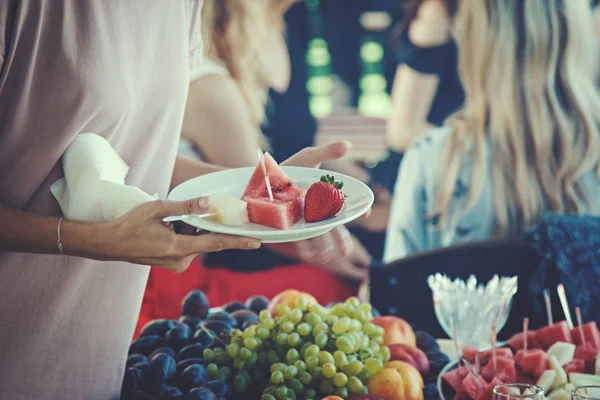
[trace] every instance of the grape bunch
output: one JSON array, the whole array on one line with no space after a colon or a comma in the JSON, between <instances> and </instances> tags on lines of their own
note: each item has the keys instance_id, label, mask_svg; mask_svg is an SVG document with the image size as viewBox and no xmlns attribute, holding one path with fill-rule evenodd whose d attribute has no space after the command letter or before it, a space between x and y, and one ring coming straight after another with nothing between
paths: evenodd
<instances>
[{"instance_id":1,"label":"grape bunch","mask_svg":"<svg viewBox=\"0 0 600 400\"><path fill-rule=\"evenodd\" d=\"M285 305L278 306L275 319L267 310L260 311L258 324L250 326L243 330L235 329L231 331L229 342L225 348L211 348L204 350L204 359L211 363L206 368L212 378L230 383L237 393L249 395L255 392L261 400L286 400L317 399L329 395L336 395L345 399L354 394L367 394L366 384L371 376L381 370L390 357L389 349L382 345L384 329L369 322L373 318L371 306L354 297L329 309L318 305L309 305L306 297L298 297L293 309Z\"/></svg>"}]
</instances>

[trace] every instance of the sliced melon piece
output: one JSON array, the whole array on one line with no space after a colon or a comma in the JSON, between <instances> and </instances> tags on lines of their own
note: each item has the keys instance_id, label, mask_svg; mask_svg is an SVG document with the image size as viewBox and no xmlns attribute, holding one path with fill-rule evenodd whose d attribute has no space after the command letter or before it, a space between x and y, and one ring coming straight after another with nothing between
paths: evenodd
<instances>
[{"instance_id":1,"label":"sliced melon piece","mask_svg":"<svg viewBox=\"0 0 600 400\"><path fill-rule=\"evenodd\" d=\"M556 372L556 376L553 383L551 387L553 388L557 388L567 383L568 381L567 376L564 370L557 359L554 355L550 357L550 368Z\"/></svg>"},{"instance_id":2,"label":"sliced melon piece","mask_svg":"<svg viewBox=\"0 0 600 400\"><path fill-rule=\"evenodd\" d=\"M553 384L557 374L555 370L547 370L542 373L537 382L537 386L541 387L546 395L548 394Z\"/></svg>"},{"instance_id":3,"label":"sliced melon piece","mask_svg":"<svg viewBox=\"0 0 600 400\"><path fill-rule=\"evenodd\" d=\"M216 214L208 218L226 226L240 226L250 223L247 210L247 202L231 196L219 196L211 197L211 201L210 212Z\"/></svg>"},{"instance_id":4,"label":"sliced melon piece","mask_svg":"<svg viewBox=\"0 0 600 400\"><path fill-rule=\"evenodd\" d=\"M571 398L571 394L567 391L565 389L560 388L553 390L548 396L548 400L570 400Z\"/></svg>"},{"instance_id":5,"label":"sliced melon piece","mask_svg":"<svg viewBox=\"0 0 600 400\"><path fill-rule=\"evenodd\" d=\"M600 386L600 376L596 375L576 373L569 374L570 383L577 387L581 386L590 385Z\"/></svg>"},{"instance_id":6,"label":"sliced melon piece","mask_svg":"<svg viewBox=\"0 0 600 400\"><path fill-rule=\"evenodd\" d=\"M572 383L568 383L563 386L563 389L570 393L572 392L572 391L575 387Z\"/></svg>"},{"instance_id":7,"label":"sliced melon piece","mask_svg":"<svg viewBox=\"0 0 600 400\"><path fill-rule=\"evenodd\" d=\"M562 342L557 342L548 349L547 354L549 358L554 355L557 359L561 366L563 366L573 360L576 348L576 345L570 343Z\"/></svg>"},{"instance_id":8,"label":"sliced melon piece","mask_svg":"<svg viewBox=\"0 0 600 400\"><path fill-rule=\"evenodd\" d=\"M600 355L598 355L596 359L595 367L595 371L596 375L600 375Z\"/></svg>"}]
</instances>

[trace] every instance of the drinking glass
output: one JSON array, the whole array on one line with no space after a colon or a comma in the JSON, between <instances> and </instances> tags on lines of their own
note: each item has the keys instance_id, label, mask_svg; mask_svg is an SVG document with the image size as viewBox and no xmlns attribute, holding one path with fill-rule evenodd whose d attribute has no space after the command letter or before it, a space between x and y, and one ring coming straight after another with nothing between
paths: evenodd
<instances>
[{"instance_id":1,"label":"drinking glass","mask_svg":"<svg viewBox=\"0 0 600 400\"><path fill-rule=\"evenodd\" d=\"M493 400L544 400L544 390L539 386L527 384L501 384L494 387L493 392Z\"/></svg>"},{"instance_id":2,"label":"drinking glass","mask_svg":"<svg viewBox=\"0 0 600 400\"><path fill-rule=\"evenodd\" d=\"M585 386L580 386L573 389L571 393L571 400L600 400L600 386L592 385L583 385Z\"/></svg>"}]
</instances>

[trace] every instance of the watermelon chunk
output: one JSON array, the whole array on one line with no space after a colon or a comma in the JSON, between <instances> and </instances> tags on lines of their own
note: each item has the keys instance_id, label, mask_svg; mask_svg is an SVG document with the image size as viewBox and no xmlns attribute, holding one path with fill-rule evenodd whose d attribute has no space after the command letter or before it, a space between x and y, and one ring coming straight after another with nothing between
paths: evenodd
<instances>
[{"instance_id":1,"label":"watermelon chunk","mask_svg":"<svg viewBox=\"0 0 600 400\"><path fill-rule=\"evenodd\" d=\"M501 357L511 359L515 358L511 349L507 347L501 347L496 349L496 354L497 358ZM482 365L484 365L491 361L493 356L492 350L491 349L480 353L480 358Z\"/></svg>"},{"instance_id":2,"label":"watermelon chunk","mask_svg":"<svg viewBox=\"0 0 600 400\"><path fill-rule=\"evenodd\" d=\"M486 386L485 391L481 394L479 396L476 400L489 400L493 399L493 391L496 386L502 384L503 382L495 376L492 381Z\"/></svg>"},{"instance_id":3,"label":"watermelon chunk","mask_svg":"<svg viewBox=\"0 0 600 400\"><path fill-rule=\"evenodd\" d=\"M475 364L476 360L476 355L478 351L476 348L468 346L463 346L461 347L462 357L466 360L471 364Z\"/></svg>"},{"instance_id":4,"label":"watermelon chunk","mask_svg":"<svg viewBox=\"0 0 600 400\"><path fill-rule=\"evenodd\" d=\"M463 392L459 391L454 395L453 400L471 400L469 396L466 392Z\"/></svg>"},{"instance_id":5,"label":"watermelon chunk","mask_svg":"<svg viewBox=\"0 0 600 400\"><path fill-rule=\"evenodd\" d=\"M599 352L598 348L591 343L587 343L585 346L581 344L577 346L575 351L574 358L578 359L587 360L595 360Z\"/></svg>"},{"instance_id":6,"label":"watermelon chunk","mask_svg":"<svg viewBox=\"0 0 600 400\"><path fill-rule=\"evenodd\" d=\"M478 384L476 379L473 375L469 373L462 382L459 392L467 394L470 399L477 399L480 395L484 393L486 386L487 388L487 383L483 377L479 376L479 380L481 387Z\"/></svg>"},{"instance_id":7,"label":"watermelon chunk","mask_svg":"<svg viewBox=\"0 0 600 400\"><path fill-rule=\"evenodd\" d=\"M280 193L294 187L289 178L269 153L264 153L264 161L266 173L269 178L274 198L276 193ZM259 163L251 176L242 196L242 200L247 197L257 198L268 197L268 191L266 186L265 177L262 167Z\"/></svg>"},{"instance_id":8,"label":"watermelon chunk","mask_svg":"<svg viewBox=\"0 0 600 400\"><path fill-rule=\"evenodd\" d=\"M245 197L243 200L247 202L247 209L250 222L280 230L290 229L293 225L299 221L302 216L303 210L300 202L296 201L284 201L276 199L272 201L268 198L257 198Z\"/></svg>"},{"instance_id":9,"label":"watermelon chunk","mask_svg":"<svg viewBox=\"0 0 600 400\"><path fill-rule=\"evenodd\" d=\"M552 325L544 327L536 331L536 339L540 347L544 350L548 350L554 343L559 342L573 343L573 338L570 330L568 326L566 321L562 321Z\"/></svg>"},{"instance_id":10,"label":"watermelon chunk","mask_svg":"<svg viewBox=\"0 0 600 400\"><path fill-rule=\"evenodd\" d=\"M586 342L591 343L597 348L600 348L600 332L595 321L594 321L583 324L582 326ZM580 331L582 330L579 326L572 329L572 336L575 344L582 344Z\"/></svg>"},{"instance_id":11,"label":"watermelon chunk","mask_svg":"<svg viewBox=\"0 0 600 400\"><path fill-rule=\"evenodd\" d=\"M519 350L524 348L524 337L523 332L516 334L508 341L508 345L515 351ZM534 349L539 348L539 344L536 338L536 331L528 331L527 338L528 345L528 349Z\"/></svg>"},{"instance_id":12,"label":"watermelon chunk","mask_svg":"<svg viewBox=\"0 0 600 400\"><path fill-rule=\"evenodd\" d=\"M550 368L549 359L547 355L543 350L539 349L535 349L523 354L522 350L517 353L517 360L522 359L521 364L521 369L524 374L530 375L537 380L544 371Z\"/></svg>"},{"instance_id":13,"label":"watermelon chunk","mask_svg":"<svg viewBox=\"0 0 600 400\"><path fill-rule=\"evenodd\" d=\"M459 392L462 382L469 373L467 367L461 367L454 370L448 372L443 375L443 379L455 392Z\"/></svg>"},{"instance_id":14,"label":"watermelon chunk","mask_svg":"<svg viewBox=\"0 0 600 400\"><path fill-rule=\"evenodd\" d=\"M586 364L585 360L579 359L575 359L563 366L565 373L569 374L573 372L578 373L586 373Z\"/></svg>"},{"instance_id":15,"label":"watermelon chunk","mask_svg":"<svg viewBox=\"0 0 600 400\"><path fill-rule=\"evenodd\" d=\"M507 383L511 383L515 382L517 377L517 373L514 359L505 357L497 357L496 368L495 372L494 369L493 362L491 361L481 370L481 375L489 381L494 379L492 378L497 378L502 381Z\"/></svg>"}]
</instances>

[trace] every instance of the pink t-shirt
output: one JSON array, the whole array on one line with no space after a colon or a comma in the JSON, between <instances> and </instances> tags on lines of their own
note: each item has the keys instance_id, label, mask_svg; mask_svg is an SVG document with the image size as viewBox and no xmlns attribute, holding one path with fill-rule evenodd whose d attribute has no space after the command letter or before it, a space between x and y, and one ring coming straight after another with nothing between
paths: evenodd
<instances>
[{"instance_id":1,"label":"pink t-shirt","mask_svg":"<svg viewBox=\"0 0 600 400\"><path fill-rule=\"evenodd\" d=\"M150 194L166 196L174 165L189 81L189 72L201 58L200 21L201 0L0 0L0 202L14 208L42 215L60 216L60 210L49 189L50 185L62 176L60 158L75 136L83 132L93 132L105 137L130 167L126 183L137 186ZM0 253L0 399L118 399L128 346L132 337L149 271L147 266L95 261L72 257L9 253Z\"/></svg>"}]
</instances>

